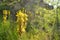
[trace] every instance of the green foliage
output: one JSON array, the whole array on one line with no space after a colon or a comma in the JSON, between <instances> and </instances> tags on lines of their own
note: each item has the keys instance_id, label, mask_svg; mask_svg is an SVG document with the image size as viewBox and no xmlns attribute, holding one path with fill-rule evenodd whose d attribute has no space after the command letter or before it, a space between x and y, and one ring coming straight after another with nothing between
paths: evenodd
<instances>
[{"instance_id":1,"label":"green foliage","mask_svg":"<svg viewBox=\"0 0 60 40\"><path fill-rule=\"evenodd\" d=\"M0 17L1 20L0 21L0 40L18 40L18 34L16 30L16 27L9 23L11 22L9 20L7 20L6 23L4 23L1 21L2 19L2 17ZM14 22L13 24L15 25ZM1 14L0 16L2 16ZM11 27L11 25L12 25L12 26Z\"/></svg>"},{"instance_id":2,"label":"green foliage","mask_svg":"<svg viewBox=\"0 0 60 40\"><path fill-rule=\"evenodd\" d=\"M27 27L28 30L31 31L30 33L32 33L33 35L38 34L38 35L36 36L41 37L41 39L38 38L37 40L39 39L39 40L53 40L53 39L59 40L59 36L57 35L56 34L58 34L58 33L56 33L56 31L59 31L55 29L58 27L56 23L57 20L56 20L57 14L55 13L55 9L52 10L47 10L45 8L41 8L41 7L40 8L39 7L35 10L35 14L32 13L33 16L32 16L32 18L30 18L31 19L30 22L28 22L28 27ZM41 35L41 34L45 34L45 35ZM31 39L34 40L35 38ZM40 35L40 36L38 36L38 35ZM52 38L55 37L55 38ZM56 9L56 10L58 10ZM59 14L59 12L58 13ZM44 37L42 38L42 37ZM58 17L59 18L59 17ZM59 19L58 19L59 20ZM59 22L59 21L58 22ZM56 31L55 31L56 30ZM38 34L39 33L39 34ZM55 34L56 33L56 34Z\"/></svg>"}]
</instances>

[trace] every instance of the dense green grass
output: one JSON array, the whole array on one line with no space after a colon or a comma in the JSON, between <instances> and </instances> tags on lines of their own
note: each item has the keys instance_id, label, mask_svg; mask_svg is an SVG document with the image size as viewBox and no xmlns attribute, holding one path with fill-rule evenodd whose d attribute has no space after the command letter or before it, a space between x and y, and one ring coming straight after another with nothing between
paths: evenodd
<instances>
[{"instance_id":1,"label":"dense green grass","mask_svg":"<svg viewBox=\"0 0 60 40\"><path fill-rule=\"evenodd\" d=\"M16 27L12 26L14 25L10 23L8 19L5 24L4 22L3 24L2 15L0 15L0 40L17 40L18 38L17 32L16 31Z\"/></svg>"}]
</instances>

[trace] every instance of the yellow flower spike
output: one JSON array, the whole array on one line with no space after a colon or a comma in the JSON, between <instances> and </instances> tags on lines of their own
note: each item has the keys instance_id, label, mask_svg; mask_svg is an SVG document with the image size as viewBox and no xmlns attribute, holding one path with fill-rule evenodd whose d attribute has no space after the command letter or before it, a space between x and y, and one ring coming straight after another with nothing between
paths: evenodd
<instances>
[{"instance_id":1,"label":"yellow flower spike","mask_svg":"<svg viewBox=\"0 0 60 40\"><path fill-rule=\"evenodd\" d=\"M8 11L7 10L3 10L3 22L6 23Z\"/></svg>"},{"instance_id":2,"label":"yellow flower spike","mask_svg":"<svg viewBox=\"0 0 60 40\"><path fill-rule=\"evenodd\" d=\"M24 13L20 10L19 10L16 15L17 19L17 22L19 26L19 30L18 28L19 32L25 32L26 25L26 21L29 19L27 19L28 15Z\"/></svg>"}]
</instances>

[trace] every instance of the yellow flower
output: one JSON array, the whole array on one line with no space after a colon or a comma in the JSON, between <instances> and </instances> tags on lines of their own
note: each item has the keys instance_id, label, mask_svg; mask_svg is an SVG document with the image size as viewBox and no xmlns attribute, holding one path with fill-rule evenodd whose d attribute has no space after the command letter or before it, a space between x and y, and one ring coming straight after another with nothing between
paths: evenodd
<instances>
[{"instance_id":1,"label":"yellow flower","mask_svg":"<svg viewBox=\"0 0 60 40\"><path fill-rule=\"evenodd\" d=\"M20 15L17 14L16 16L18 17Z\"/></svg>"},{"instance_id":2,"label":"yellow flower","mask_svg":"<svg viewBox=\"0 0 60 40\"><path fill-rule=\"evenodd\" d=\"M20 13L23 18L24 16L24 14L22 13Z\"/></svg>"},{"instance_id":3,"label":"yellow flower","mask_svg":"<svg viewBox=\"0 0 60 40\"><path fill-rule=\"evenodd\" d=\"M26 21L29 19L27 18L23 19Z\"/></svg>"},{"instance_id":4,"label":"yellow flower","mask_svg":"<svg viewBox=\"0 0 60 40\"><path fill-rule=\"evenodd\" d=\"M6 20L6 17L3 17L4 20Z\"/></svg>"},{"instance_id":5,"label":"yellow flower","mask_svg":"<svg viewBox=\"0 0 60 40\"><path fill-rule=\"evenodd\" d=\"M24 19L23 18L19 19L23 22L24 22Z\"/></svg>"},{"instance_id":6,"label":"yellow flower","mask_svg":"<svg viewBox=\"0 0 60 40\"><path fill-rule=\"evenodd\" d=\"M19 31L19 28L17 28L17 31Z\"/></svg>"},{"instance_id":7,"label":"yellow flower","mask_svg":"<svg viewBox=\"0 0 60 40\"><path fill-rule=\"evenodd\" d=\"M24 13L20 10L18 11L16 17L17 15L17 21L18 25L22 25L18 27L21 27L21 30L19 31L25 32L26 25L26 21L29 19L27 19L28 15ZM19 30L19 29L20 28L16 29Z\"/></svg>"},{"instance_id":8,"label":"yellow flower","mask_svg":"<svg viewBox=\"0 0 60 40\"><path fill-rule=\"evenodd\" d=\"M7 10L3 10L3 14L7 14Z\"/></svg>"},{"instance_id":9,"label":"yellow flower","mask_svg":"<svg viewBox=\"0 0 60 40\"><path fill-rule=\"evenodd\" d=\"M22 16L23 18L24 14L20 11L18 11L16 16Z\"/></svg>"},{"instance_id":10,"label":"yellow flower","mask_svg":"<svg viewBox=\"0 0 60 40\"><path fill-rule=\"evenodd\" d=\"M10 16L10 11L8 9L8 13Z\"/></svg>"},{"instance_id":11,"label":"yellow flower","mask_svg":"<svg viewBox=\"0 0 60 40\"><path fill-rule=\"evenodd\" d=\"M18 17L16 22L19 22L19 18Z\"/></svg>"},{"instance_id":12,"label":"yellow flower","mask_svg":"<svg viewBox=\"0 0 60 40\"><path fill-rule=\"evenodd\" d=\"M28 17L28 15L26 14L24 14L24 17Z\"/></svg>"},{"instance_id":13,"label":"yellow flower","mask_svg":"<svg viewBox=\"0 0 60 40\"><path fill-rule=\"evenodd\" d=\"M25 32L25 28L22 28L22 32Z\"/></svg>"}]
</instances>

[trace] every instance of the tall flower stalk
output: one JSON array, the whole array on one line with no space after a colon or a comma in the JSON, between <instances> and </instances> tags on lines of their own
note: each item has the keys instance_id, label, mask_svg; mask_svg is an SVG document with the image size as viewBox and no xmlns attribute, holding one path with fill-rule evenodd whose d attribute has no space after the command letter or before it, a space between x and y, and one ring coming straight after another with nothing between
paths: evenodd
<instances>
[{"instance_id":1,"label":"tall flower stalk","mask_svg":"<svg viewBox=\"0 0 60 40\"><path fill-rule=\"evenodd\" d=\"M7 19L7 14L9 16L10 15L10 11L8 10L3 10L3 22L6 23Z\"/></svg>"},{"instance_id":2,"label":"tall flower stalk","mask_svg":"<svg viewBox=\"0 0 60 40\"><path fill-rule=\"evenodd\" d=\"M3 22L6 23L7 17L7 13L8 15L7 10L3 10Z\"/></svg>"},{"instance_id":3,"label":"tall flower stalk","mask_svg":"<svg viewBox=\"0 0 60 40\"><path fill-rule=\"evenodd\" d=\"M28 19L26 18L28 17L27 14L24 13L20 10L18 11L16 17L17 15L17 22L18 26L17 31L18 29L20 36L22 32L25 32L26 26L27 23L26 23Z\"/></svg>"}]
</instances>

